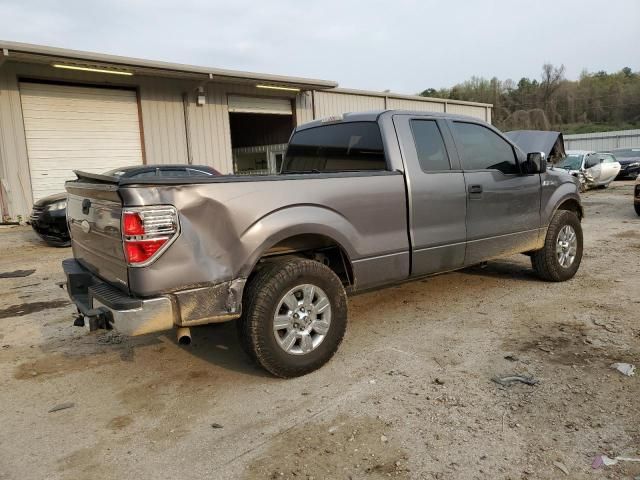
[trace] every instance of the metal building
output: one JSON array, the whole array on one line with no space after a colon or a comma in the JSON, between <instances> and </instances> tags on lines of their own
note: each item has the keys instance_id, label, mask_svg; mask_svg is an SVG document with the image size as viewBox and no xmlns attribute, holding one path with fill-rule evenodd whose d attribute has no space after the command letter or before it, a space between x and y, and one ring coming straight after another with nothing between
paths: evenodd
<instances>
[{"instance_id":1,"label":"metal building","mask_svg":"<svg viewBox=\"0 0 640 480\"><path fill-rule=\"evenodd\" d=\"M626 130L581 134L564 135L565 150L579 150L608 151L618 148L629 147L635 147L640 148L640 129Z\"/></svg>"},{"instance_id":2,"label":"metal building","mask_svg":"<svg viewBox=\"0 0 640 480\"><path fill-rule=\"evenodd\" d=\"M183 163L210 165L223 173L249 174L273 172L277 170L292 128L296 125L318 118L354 111L390 108L460 113L491 121L491 105L367 91L340 89L331 81L235 71L145 60L19 43L0 41L0 206L3 219L26 219L35 200L63 190L64 181L74 177L72 171L76 168L99 173L125 165Z\"/></svg>"}]
</instances>

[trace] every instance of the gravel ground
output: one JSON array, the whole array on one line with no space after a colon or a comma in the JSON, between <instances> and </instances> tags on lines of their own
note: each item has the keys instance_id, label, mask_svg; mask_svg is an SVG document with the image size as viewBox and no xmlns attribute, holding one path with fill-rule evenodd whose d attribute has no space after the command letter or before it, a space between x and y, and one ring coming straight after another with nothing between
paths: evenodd
<instances>
[{"instance_id":1,"label":"gravel ground","mask_svg":"<svg viewBox=\"0 0 640 480\"><path fill-rule=\"evenodd\" d=\"M336 357L320 370L297 380L277 380L266 375L241 353L232 323L193 329L193 345L181 348L170 333L127 339L112 332L88 334L72 324L74 310L56 283L63 280L59 262L71 251L46 247L25 227L0 227L0 273L36 269L30 276L0 280L0 479L210 479L225 478L346 479L350 478L483 479L633 478L640 475L640 464L625 462L593 471L590 466L596 454L640 456L640 377L627 377L610 368L612 362L640 363L640 218L632 211L631 182L617 182L608 189L585 193L585 258L575 279L558 285L536 280L526 257L519 255L469 269L351 297L349 331ZM537 378L539 384L504 387L490 381L492 376L522 373Z\"/></svg>"}]
</instances>

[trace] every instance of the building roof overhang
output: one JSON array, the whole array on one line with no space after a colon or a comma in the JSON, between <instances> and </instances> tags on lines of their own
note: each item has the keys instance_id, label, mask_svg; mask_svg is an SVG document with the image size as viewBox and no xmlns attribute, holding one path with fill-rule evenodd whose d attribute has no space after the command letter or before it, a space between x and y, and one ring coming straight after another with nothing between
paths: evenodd
<instances>
[{"instance_id":1,"label":"building roof overhang","mask_svg":"<svg viewBox=\"0 0 640 480\"><path fill-rule=\"evenodd\" d=\"M257 84L275 87L293 88L303 90L318 90L335 88L338 84L334 81L279 75L250 72L182 64L82 51L0 40L0 65L6 61L16 61L54 65L63 65L87 69L109 70L113 72L122 72L135 75L156 76L183 79L190 79L228 83L236 83Z\"/></svg>"}]
</instances>

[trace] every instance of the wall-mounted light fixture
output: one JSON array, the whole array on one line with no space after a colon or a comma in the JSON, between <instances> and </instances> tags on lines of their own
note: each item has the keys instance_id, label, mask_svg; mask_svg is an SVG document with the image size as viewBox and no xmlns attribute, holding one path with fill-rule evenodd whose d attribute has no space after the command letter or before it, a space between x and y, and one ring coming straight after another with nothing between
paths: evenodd
<instances>
[{"instance_id":1,"label":"wall-mounted light fixture","mask_svg":"<svg viewBox=\"0 0 640 480\"><path fill-rule=\"evenodd\" d=\"M299 92L300 88L271 85L269 85L260 84L256 85L257 88L266 89L279 90L284 91L288 91Z\"/></svg>"},{"instance_id":2,"label":"wall-mounted light fixture","mask_svg":"<svg viewBox=\"0 0 640 480\"><path fill-rule=\"evenodd\" d=\"M200 86L202 87L198 87L197 92L198 92L196 102L197 106L204 106L206 103L206 97L204 89L204 87Z\"/></svg>"},{"instance_id":3,"label":"wall-mounted light fixture","mask_svg":"<svg viewBox=\"0 0 640 480\"><path fill-rule=\"evenodd\" d=\"M86 67L78 66L74 65L60 64L53 64L52 66L56 68L90 72L111 74L128 76L132 76L133 74L132 72L117 70L106 69Z\"/></svg>"}]
</instances>

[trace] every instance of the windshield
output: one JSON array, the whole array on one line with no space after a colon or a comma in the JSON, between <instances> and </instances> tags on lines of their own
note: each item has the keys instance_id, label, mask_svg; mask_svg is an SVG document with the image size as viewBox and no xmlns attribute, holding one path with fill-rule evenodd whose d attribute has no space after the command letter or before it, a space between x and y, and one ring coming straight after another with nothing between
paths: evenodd
<instances>
[{"instance_id":1,"label":"windshield","mask_svg":"<svg viewBox=\"0 0 640 480\"><path fill-rule=\"evenodd\" d=\"M568 170L580 170L583 156L582 154L569 154L562 160L557 164L558 167L567 169Z\"/></svg>"}]
</instances>

